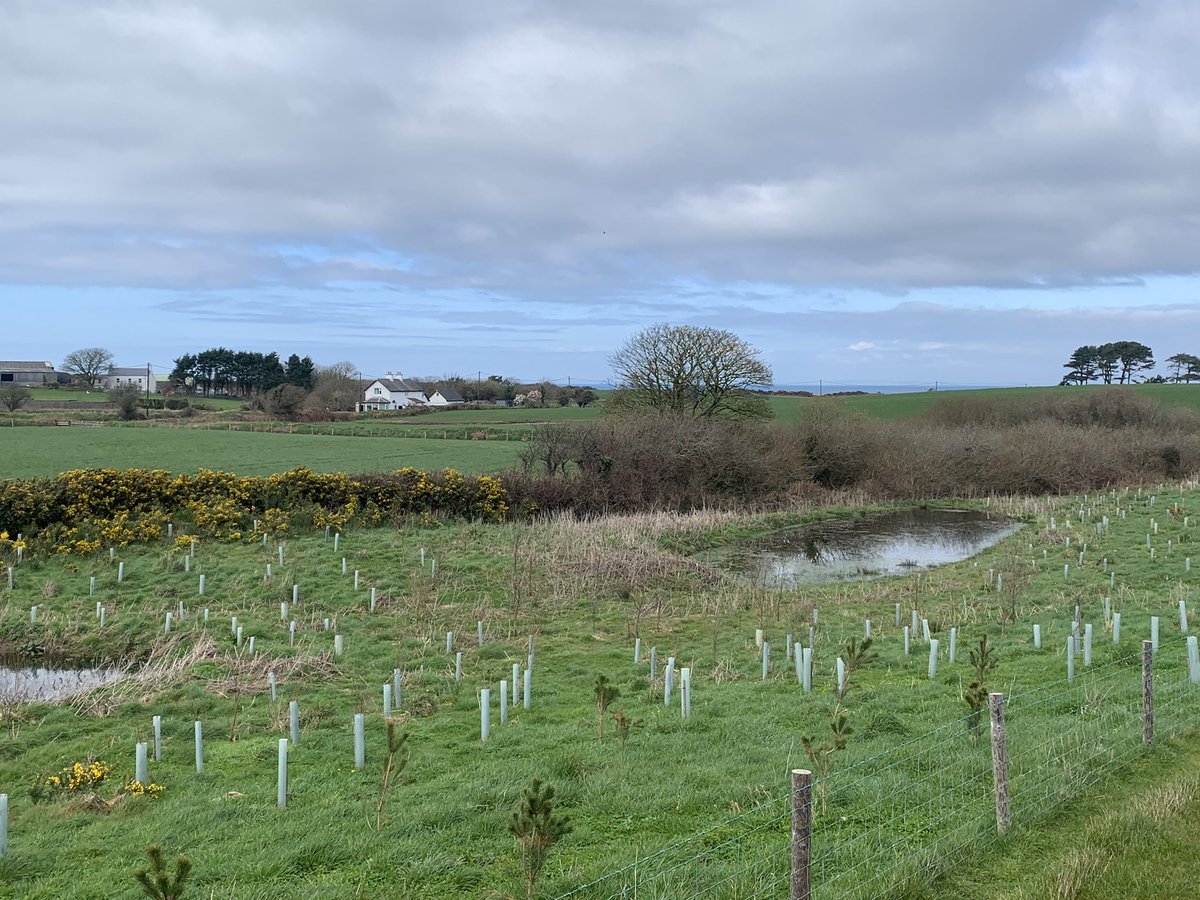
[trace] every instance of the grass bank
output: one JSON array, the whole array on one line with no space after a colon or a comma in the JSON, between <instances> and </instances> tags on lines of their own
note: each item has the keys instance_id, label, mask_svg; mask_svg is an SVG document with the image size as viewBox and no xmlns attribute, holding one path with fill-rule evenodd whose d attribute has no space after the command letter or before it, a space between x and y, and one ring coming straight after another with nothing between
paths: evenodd
<instances>
[{"instance_id":1,"label":"grass bank","mask_svg":"<svg viewBox=\"0 0 1200 900\"><path fill-rule=\"evenodd\" d=\"M972 560L909 576L781 593L737 581L665 548L705 544L713 529L745 534L824 512L797 510L786 520L712 511L503 526L457 525L352 531L328 541L320 533L283 535L284 563L275 544L201 544L189 560L181 546L134 546L94 556L29 559L16 568L14 590L0 590L0 650L39 647L60 657L150 659L136 677L66 705L8 703L0 749L0 789L11 797L10 850L0 862L0 895L43 898L133 896L131 873L152 841L193 859L196 893L244 898L393 896L490 897L522 893L508 816L532 777L551 781L576 830L549 857L540 892L552 897L592 883L578 896L610 896L633 876L642 896L776 896L787 866L786 772L811 762L801 738L827 744L835 709L853 726L844 748L832 751L817 825L826 883L862 877L857 862L877 858L870 875L931 896L960 896L937 880L947 863L988 844L991 822L990 754L964 721L969 651L985 634L998 659L986 686L1010 695L1018 834L1115 771L1143 772L1157 763L1139 749L1136 657L1153 615L1161 617L1161 728L1195 753L1191 731L1200 695L1185 686L1177 600L1192 600L1199 571L1186 571L1200 491L1164 487L1080 498L993 502L990 508L1028 521L1028 528ZM33 779L94 755L115 765L114 782L132 776L135 741L148 739L153 715L163 716L163 755L150 772L167 790L159 799L130 797L106 812L79 799L34 804L25 790ZM383 749L382 687L399 667L403 684L394 720L409 733L409 760L376 832L374 813ZM303 737L291 753L288 808L275 808L275 764L290 699L300 703ZM499 725L499 682L526 663L531 633L535 644L532 703ZM1064 649L1076 605L1095 631L1094 657L1067 686ZM610 721L601 740L593 684L602 673L621 691L613 706L637 723L622 746ZM786 633L806 643L815 608L814 690L804 693L780 647ZM669 656L693 672L692 716L664 704L661 666ZM834 691L835 660L873 622L873 658L854 669L840 702ZM941 644L937 676L927 675L929 647L918 638L906 656L894 606L906 625L915 609ZM351 734L355 712L367 719L367 768L355 770ZM492 738L479 740L479 690L491 689ZM917 875L895 867L897 840L911 856L935 860ZM196 719L206 734L204 773L194 770L192 736ZM754 632L762 628L774 654L765 680ZM1122 617L1120 641L1114 644L1104 598ZM182 602L187 614L167 636L163 618ZM1038 754L1048 734L1064 739L1044 761ZM945 656L951 627L959 640L956 662ZM631 874L606 874L655 853ZM270 671L278 674L278 700L269 697ZM244 632L240 651L231 626L234 615ZM1065 853L1074 837L1047 838ZM97 600L107 608L103 629L95 617ZM648 671L652 646L661 670Z\"/></svg>"}]
</instances>

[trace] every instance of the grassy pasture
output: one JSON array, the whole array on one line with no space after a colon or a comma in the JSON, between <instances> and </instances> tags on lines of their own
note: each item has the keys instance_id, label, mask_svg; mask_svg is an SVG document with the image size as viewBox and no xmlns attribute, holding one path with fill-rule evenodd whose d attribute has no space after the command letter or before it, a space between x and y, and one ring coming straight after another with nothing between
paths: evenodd
<instances>
[{"instance_id":1,"label":"grassy pasture","mask_svg":"<svg viewBox=\"0 0 1200 900\"><path fill-rule=\"evenodd\" d=\"M786 422L801 419L814 404L833 404L883 420L901 419L921 414L941 400L986 399L1001 399L1014 401L1051 396L1071 397L1102 388L1098 385L1083 387L1071 386L997 388L965 390L813 398L770 397L777 421ZM1138 384L1123 388L1155 400L1167 408L1184 408L1200 413L1200 384Z\"/></svg>"},{"instance_id":2,"label":"grassy pasture","mask_svg":"<svg viewBox=\"0 0 1200 900\"><path fill-rule=\"evenodd\" d=\"M1200 836L1200 750L1190 748L1171 761L1172 772L1138 770L1090 791L1061 816L1017 832L939 883L937 896L979 898L983 900L1040 900L1047 897L1086 897L1090 900L1125 900L1132 897L1181 896L1200 879L1200 859L1195 852Z\"/></svg>"},{"instance_id":3,"label":"grassy pasture","mask_svg":"<svg viewBox=\"0 0 1200 900\"><path fill-rule=\"evenodd\" d=\"M72 427L0 428L0 478L51 476L70 469L94 467L165 469L177 473L192 473L201 468L229 471L244 475L263 475L303 466L321 472L389 471L409 465L422 469L457 468L467 473L495 471L512 466L520 445L512 442L427 439L396 439L317 434L287 434L164 428Z\"/></svg>"},{"instance_id":4,"label":"grassy pasture","mask_svg":"<svg viewBox=\"0 0 1200 900\"><path fill-rule=\"evenodd\" d=\"M507 817L532 776L551 780L576 829L550 857L542 893L553 896L710 828L702 856L637 896L776 896L786 863L787 822L774 820L748 838L745 816L778 808L788 769L807 762L799 737L828 734L835 655L872 620L877 658L854 674L844 708L854 730L833 772L856 764L887 779L855 781L817 814L823 840L852 854L869 809L886 797L900 830L888 837L924 846L946 812L965 808L961 834L976 840L991 834L990 755L961 730L967 651L985 633L999 656L988 685L1016 698L1064 679L1064 646L1075 604L1096 628L1095 671L1048 691L1052 701L1013 705L1008 718L1013 755L1047 735L1088 734L1089 757L1052 762L1044 777L1063 809L1092 783L1085 761L1112 750L1148 791L1176 778L1179 765L1200 750L1193 726L1200 692L1183 687L1176 600L1192 600L1200 568L1185 573L1182 558L1192 550L1200 492L1164 488L1152 506L1147 493L1006 505L1030 527L972 560L910 576L785 592L765 590L696 567L672 552L801 520L801 514L754 518L715 513L508 526L457 525L348 532L337 551L319 535L290 535L281 569L272 546L201 544L190 573L166 545L123 548L124 583L108 557L31 559L18 568L14 591L0 591L0 641L12 648L34 641L67 655L98 658L154 647L162 654L194 652L181 675L114 690L103 717L47 704L25 707L14 734L0 734L0 788L11 796L10 853L0 861L0 895L37 898L133 896L130 873L151 841L193 858L197 894L245 898L394 896L485 897L521 892ZM164 716L164 757L150 772L168 791L159 800L127 799L106 815L73 803L32 804L22 791L32 777L94 754L131 776L134 741L147 739L154 714ZM1162 616L1163 729L1183 736L1144 753L1123 714L1140 681L1135 655L1152 615ZM411 757L378 834L370 827L384 731L380 693L395 666L405 671L399 719L410 734ZM694 671L693 717L662 705L661 682L632 660L633 634ZM536 631L533 704L500 726L497 683L521 663ZM612 730L599 740L592 683L605 673L622 692L613 706L642 721L621 751ZM275 754L291 698L300 701L305 734L292 753L289 808L275 808ZM784 632L805 639L812 608L819 607L812 694L801 692L778 644ZM927 618L942 647L937 679L926 677L927 648L918 640L906 657L893 616L896 603ZM996 897L997 882L935 873L906 885L905 896ZM1024 820L1013 837L978 859L1033 897L1045 874L1035 864L1006 869L1006 848L1020 844ZM947 730L914 771L871 763L939 727ZM367 716L367 769L354 771L350 727L355 711ZM291 649L278 606L300 585L299 644ZM1047 858L1068 852L1077 837L1032 823ZM763 682L753 629L763 627L776 652L771 676ZM258 662L236 654L230 627L232 615L257 642ZM492 740L479 742L478 689L492 688ZM1121 645L1114 648L1102 614L1106 594L1123 616ZM192 768L192 721L205 722L206 772ZM163 615L182 600L189 612L174 638L161 635ZM753 850L769 851L767 867L742 879L738 868ZM952 798L924 794L944 770L955 776ZM464 653L464 681L456 685L445 632ZM345 639L346 655L334 660L326 616ZM950 626L959 627L958 664L944 656ZM280 671L280 703L265 693L268 668ZM109 608L104 631L94 621L96 598ZM1143 857L1114 862L1133 876ZM1032 807L1018 781L1014 809ZM475 646L475 621L485 621L486 643ZM1031 646L1034 622L1042 626L1043 650ZM371 586L379 591L380 608L367 611ZM997 593L988 570L1003 574L1004 590ZM1106 514L1111 530L1097 536L1094 525ZM607 882L581 896L610 896ZM88 597L88 577L97 577L98 597ZM419 564L422 547L438 569Z\"/></svg>"},{"instance_id":5,"label":"grassy pasture","mask_svg":"<svg viewBox=\"0 0 1200 900\"><path fill-rule=\"evenodd\" d=\"M363 417L365 421L416 427L435 425L480 424L531 424L588 421L599 416L602 407L595 405L587 407L503 408L440 410L413 416L389 416L385 414L373 414Z\"/></svg>"}]
</instances>

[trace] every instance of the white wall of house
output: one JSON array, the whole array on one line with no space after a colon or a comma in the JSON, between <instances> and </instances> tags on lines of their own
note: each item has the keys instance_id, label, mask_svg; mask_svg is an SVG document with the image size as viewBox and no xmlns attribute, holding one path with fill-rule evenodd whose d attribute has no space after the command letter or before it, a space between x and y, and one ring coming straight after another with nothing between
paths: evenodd
<instances>
[{"instance_id":1,"label":"white wall of house","mask_svg":"<svg viewBox=\"0 0 1200 900\"><path fill-rule=\"evenodd\" d=\"M158 393L158 384L152 373L148 374L146 369L117 368L103 378L102 386L106 390L118 390L131 386L135 386L140 393L147 393L147 386L150 393Z\"/></svg>"},{"instance_id":2,"label":"white wall of house","mask_svg":"<svg viewBox=\"0 0 1200 900\"><path fill-rule=\"evenodd\" d=\"M448 399L443 395L441 391L436 391L430 395L427 402L429 406L435 406L442 407L454 405L459 405L466 401L459 399Z\"/></svg>"},{"instance_id":3,"label":"white wall of house","mask_svg":"<svg viewBox=\"0 0 1200 900\"><path fill-rule=\"evenodd\" d=\"M425 393L421 390L413 388L398 381L390 380L377 380L368 385L361 401L357 404L359 412L377 409L400 409L425 404L427 400Z\"/></svg>"}]
</instances>

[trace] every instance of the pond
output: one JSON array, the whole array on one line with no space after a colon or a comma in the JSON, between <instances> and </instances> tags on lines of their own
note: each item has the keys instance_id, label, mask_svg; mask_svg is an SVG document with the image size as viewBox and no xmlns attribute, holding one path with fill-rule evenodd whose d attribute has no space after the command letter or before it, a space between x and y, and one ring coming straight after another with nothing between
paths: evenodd
<instances>
[{"instance_id":1,"label":"pond","mask_svg":"<svg viewBox=\"0 0 1200 900\"><path fill-rule=\"evenodd\" d=\"M708 565L723 568L762 585L784 588L902 574L966 559L1003 540L1023 527L1021 523L975 510L921 508L897 511L869 517L848 519L782 530L749 543L705 552L698 557Z\"/></svg>"},{"instance_id":2,"label":"pond","mask_svg":"<svg viewBox=\"0 0 1200 900\"><path fill-rule=\"evenodd\" d=\"M0 666L0 704L35 702L52 702L67 699L77 694L118 680L124 674L120 669L106 668L65 668Z\"/></svg>"}]
</instances>

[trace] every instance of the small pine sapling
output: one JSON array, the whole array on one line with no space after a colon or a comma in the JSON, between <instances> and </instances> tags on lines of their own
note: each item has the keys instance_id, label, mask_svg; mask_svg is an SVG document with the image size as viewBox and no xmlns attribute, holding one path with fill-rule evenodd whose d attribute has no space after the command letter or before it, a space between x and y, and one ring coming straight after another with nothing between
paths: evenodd
<instances>
[{"instance_id":1,"label":"small pine sapling","mask_svg":"<svg viewBox=\"0 0 1200 900\"><path fill-rule=\"evenodd\" d=\"M845 667L843 682L835 691L836 702L829 721L830 737L826 742L819 742L814 736L801 736L802 745L818 778L818 786L821 793L822 811L824 807L823 783L832 771L835 754L846 749L848 737L854 732L845 715L845 702L855 674L876 657L871 650L872 638L867 638L860 641L853 638L842 648L841 655Z\"/></svg>"},{"instance_id":2,"label":"small pine sapling","mask_svg":"<svg viewBox=\"0 0 1200 900\"><path fill-rule=\"evenodd\" d=\"M390 721L387 724L387 752L382 770L375 810L374 829L378 833L382 830L384 811L397 777L404 769L408 762L408 755L405 746L408 736L406 731L397 735L395 723Z\"/></svg>"},{"instance_id":3,"label":"small pine sapling","mask_svg":"<svg viewBox=\"0 0 1200 900\"><path fill-rule=\"evenodd\" d=\"M146 848L150 863L150 870L139 870L134 873L134 877L146 895L154 900L178 900L183 897L187 879L191 870L191 861L182 856L176 858L174 878L168 873L162 849L159 845L151 845Z\"/></svg>"},{"instance_id":4,"label":"small pine sapling","mask_svg":"<svg viewBox=\"0 0 1200 900\"><path fill-rule=\"evenodd\" d=\"M617 710L612 713L612 718L616 727L620 748L622 762L624 762L626 745L630 732L643 724L643 720L630 718L623 710Z\"/></svg>"},{"instance_id":5,"label":"small pine sapling","mask_svg":"<svg viewBox=\"0 0 1200 900\"><path fill-rule=\"evenodd\" d=\"M841 656L845 665L845 672L843 682L837 692L839 709L849 690L853 674L877 657L871 650L873 638L866 638L859 642L856 638L851 638L842 650ZM839 712L836 708L834 716Z\"/></svg>"},{"instance_id":6,"label":"small pine sapling","mask_svg":"<svg viewBox=\"0 0 1200 900\"><path fill-rule=\"evenodd\" d=\"M981 639L978 646L969 651L970 661L974 670L974 679L964 691L963 698L969 709L967 718L974 743L978 744L982 726L982 713L988 702L987 674L997 665L996 655L988 646L986 634Z\"/></svg>"},{"instance_id":7,"label":"small pine sapling","mask_svg":"<svg viewBox=\"0 0 1200 900\"><path fill-rule=\"evenodd\" d=\"M573 830L568 817L554 815L554 787L535 778L530 787L526 789L517 809L513 812L508 828L518 842L521 867L525 880L527 898L534 898L536 881L554 845Z\"/></svg>"},{"instance_id":8,"label":"small pine sapling","mask_svg":"<svg viewBox=\"0 0 1200 900\"><path fill-rule=\"evenodd\" d=\"M594 687L598 716L598 732L600 741L604 739L605 720L608 708L619 696L619 689L610 683L605 675L599 674L596 679Z\"/></svg>"}]
</instances>

